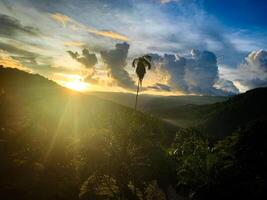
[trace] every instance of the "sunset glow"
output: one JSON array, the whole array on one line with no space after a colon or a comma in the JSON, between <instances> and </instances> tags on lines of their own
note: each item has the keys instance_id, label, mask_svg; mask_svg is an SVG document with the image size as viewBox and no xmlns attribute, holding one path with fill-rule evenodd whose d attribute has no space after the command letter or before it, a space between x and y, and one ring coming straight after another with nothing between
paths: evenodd
<instances>
[{"instance_id":1,"label":"sunset glow","mask_svg":"<svg viewBox=\"0 0 267 200\"><path fill-rule=\"evenodd\" d=\"M87 83L83 82L79 80L74 80L76 81L68 82L66 83L65 86L66 87L73 90L82 92L83 91L87 91L85 90L89 89L90 85Z\"/></svg>"},{"instance_id":2,"label":"sunset glow","mask_svg":"<svg viewBox=\"0 0 267 200\"><path fill-rule=\"evenodd\" d=\"M239 1L235 4L229 3L229 19L216 1L158 0L105 0L75 1L61 0L56 3L52 1L20 0L7 1L3 0L0 4L0 64L6 67L14 67L30 72L39 74L69 88L79 91L124 91L130 93L136 92L137 85L135 69L131 66L133 59L147 54L152 56L152 66L150 71L145 74L141 89L141 93L172 96L177 94L192 95L217 95L228 96L261 86L267 85L266 61L267 49L266 41L267 35L266 23L263 16L265 12L265 4L258 6L252 1L246 1L245 5ZM246 14L237 19L236 10L242 6ZM71 74L75 74L84 77L80 80L65 78ZM253 12L246 11L253 8L263 14L253 16ZM243 22L249 22L244 26ZM183 12L188 10L192 12Z\"/></svg>"}]
</instances>

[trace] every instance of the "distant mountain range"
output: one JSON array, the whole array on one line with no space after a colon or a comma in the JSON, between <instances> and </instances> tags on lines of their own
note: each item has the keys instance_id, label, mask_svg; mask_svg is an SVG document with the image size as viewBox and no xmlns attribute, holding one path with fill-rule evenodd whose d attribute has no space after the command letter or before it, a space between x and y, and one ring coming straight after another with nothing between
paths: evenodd
<instances>
[{"instance_id":1,"label":"distant mountain range","mask_svg":"<svg viewBox=\"0 0 267 200\"><path fill-rule=\"evenodd\" d=\"M184 105L192 104L197 105L209 104L217 102L221 102L226 100L230 97L222 96L201 96L193 95L171 96L162 96L156 95L140 94L138 98L138 110L145 112L151 113L157 115L158 113L165 112L166 110L175 108ZM114 102L128 107L132 107L133 109L135 102L135 94L130 93L108 92L93 92L94 95Z\"/></svg>"},{"instance_id":2,"label":"distant mountain range","mask_svg":"<svg viewBox=\"0 0 267 200\"><path fill-rule=\"evenodd\" d=\"M173 108L162 110L156 113L157 116L164 119L165 117L169 121L179 126L186 127L196 127L204 133L210 135L222 136L229 135L234 131L252 121L260 119L267 119L267 88L257 88L235 96L231 97L226 101L203 105L190 104L178 106Z\"/></svg>"}]
</instances>

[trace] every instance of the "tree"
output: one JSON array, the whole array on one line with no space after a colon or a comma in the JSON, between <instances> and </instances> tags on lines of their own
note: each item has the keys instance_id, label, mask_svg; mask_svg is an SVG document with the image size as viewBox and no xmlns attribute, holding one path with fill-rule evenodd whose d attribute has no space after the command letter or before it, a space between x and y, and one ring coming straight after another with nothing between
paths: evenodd
<instances>
[{"instance_id":1,"label":"tree","mask_svg":"<svg viewBox=\"0 0 267 200\"><path fill-rule=\"evenodd\" d=\"M134 59L132 65L132 66L137 69L135 71L138 77L138 82L136 98L135 105L135 111L137 107L138 94L139 92L139 87L142 86L142 81L146 73L146 68L151 69L151 63L152 57L148 55L143 55L145 56L139 57Z\"/></svg>"}]
</instances>

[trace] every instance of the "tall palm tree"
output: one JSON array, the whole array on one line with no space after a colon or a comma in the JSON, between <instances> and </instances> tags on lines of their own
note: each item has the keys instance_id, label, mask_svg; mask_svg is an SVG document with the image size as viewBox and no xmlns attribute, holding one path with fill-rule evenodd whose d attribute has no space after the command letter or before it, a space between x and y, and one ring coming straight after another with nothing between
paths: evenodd
<instances>
[{"instance_id":1,"label":"tall palm tree","mask_svg":"<svg viewBox=\"0 0 267 200\"><path fill-rule=\"evenodd\" d=\"M135 105L135 111L137 107L138 93L139 95L139 89L142 85L142 81L146 73L146 68L150 70L151 69L152 61L152 57L148 55L143 55L145 56L139 57L134 59L132 63L132 68L133 66L136 70L135 71L138 77L138 83L136 96Z\"/></svg>"}]
</instances>

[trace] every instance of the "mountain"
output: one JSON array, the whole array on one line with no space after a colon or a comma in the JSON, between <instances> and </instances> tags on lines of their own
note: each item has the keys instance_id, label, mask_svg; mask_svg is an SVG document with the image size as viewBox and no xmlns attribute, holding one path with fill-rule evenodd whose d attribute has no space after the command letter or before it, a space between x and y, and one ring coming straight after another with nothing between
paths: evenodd
<instances>
[{"instance_id":1,"label":"mountain","mask_svg":"<svg viewBox=\"0 0 267 200\"><path fill-rule=\"evenodd\" d=\"M59 121L63 116L66 123L66 127L73 123L74 113L75 111L75 119L79 124L79 128L83 129L87 129L93 124L100 124L101 128L105 128L105 120L111 123L117 118L122 119L120 123L129 124L129 119L133 116L145 121L147 120L147 124L151 123L151 121L156 121L165 128L172 130L177 129L172 126L155 118L148 114L144 114L139 112L135 112L131 109L127 107L96 96L92 94L84 94L70 90L60 86L56 83L37 74L30 74L16 69L8 68L1 68L0 71L0 106L2 114L0 123L6 123L5 126L12 127L27 126L32 123L36 125L42 123L50 123L55 125L55 122L59 123ZM46 117L50 121L48 122L41 121ZM14 126L14 123L20 122L19 126ZM9 122L13 125L8 126Z\"/></svg>"},{"instance_id":2,"label":"mountain","mask_svg":"<svg viewBox=\"0 0 267 200\"><path fill-rule=\"evenodd\" d=\"M267 88L259 88L230 98L224 102L211 103L211 97L183 97L179 98L163 97L149 97L146 105L148 110L152 101L165 103L173 101L172 105L154 106L162 110L154 113L163 118L183 120L194 128L179 128L171 126L150 114L137 112L130 108L91 94L87 95L72 91L62 87L44 77L9 68L0 68L0 199L25 200L37 199L44 200L102 200L113 199L126 200L160 199L164 200L179 199L191 199L195 200L210 199L266 199L266 170L267 164L266 159L267 151L265 143L266 117L266 105ZM132 96L122 94L124 103ZM207 101L212 104L198 105ZM143 100L141 95L140 104Z\"/></svg>"},{"instance_id":3,"label":"mountain","mask_svg":"<svg viewBox=\"0 0 267 200\"><path fill-rule=\"evenodd\" d=\"M174 122L182 124L183 122L187 126L196 127L200 130L206 134L211 135L221 136L230 135L234 131L250 122L250 121L267 118L267 88L258 88L246 92L242 94L237 95L230 98L224 102L218 102L213 104L203 105L196 105L190 104L170 109L166 109L159 114L159 117L164 118L172 119Z\"/></svg>"},{"instance_id":4,"label":"mountain","mask_svg":"<svg viewBox=\"0 0 267 200\"><path fill-rule=\"evenodd\" d=\"M118 180L121 193L131 193L126 185L133 180L147 180L160 178L160 174L150 171L149 166L155 166L155 170L160 170L166 156L165 149L172 141L175 134L176 128L148 114L136 112L132 109L92 95L86 95L66 89L39 75L26 73L17 69L5 68L0 68L0 199L80 199L79 195L90 193L85 189L89 179L100 173L108 174L114 178L106 181ZM106 174L103 178L109 177Z\"/></svg>"},{"instance_id":5,"label":"mountain","mask_svg":"<svg viewBox=\"0 0 267 200\"><path fill-rule=\"evenodd\" d=\"M161 96L157 95L139 94L138 100L138 110L144 112L153 114L157 116L159 113L164 112L169 109L172 109L181 106L191 104L197 105L210 104L225 101L229 98L225 96L198 96L194 95L176 96ZM133 108L135 104L135 94L128 93L110 92L93 92L94 95L104 99L108 99L109 100L128 107L132 107Z\"/></svg>"}]
</instances>

